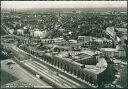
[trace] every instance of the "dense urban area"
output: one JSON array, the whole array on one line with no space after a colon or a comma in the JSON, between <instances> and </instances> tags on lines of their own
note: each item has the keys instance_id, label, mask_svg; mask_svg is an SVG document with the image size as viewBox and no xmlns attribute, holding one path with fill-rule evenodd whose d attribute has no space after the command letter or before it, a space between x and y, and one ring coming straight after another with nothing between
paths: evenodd
<instances>
[{"instance_id":1,"label":"dense urban area","mask_svg":"<svg viewBox=\"0 0 128 89\"><path fill-rule=\"evenodd\" d=\"M123 8L113 9L115 8L103 9L87 9L89 10L81 9L38 9L33 9L20 10L16 9L2 9L1 14L1 53L0 55L2 59L1 62L1 81L2 87L45 87L66 88L123 88L127 88L127 51L128 47L127 46L128 41L127 40L127 11Z\"/></svg>"}]
</instances>

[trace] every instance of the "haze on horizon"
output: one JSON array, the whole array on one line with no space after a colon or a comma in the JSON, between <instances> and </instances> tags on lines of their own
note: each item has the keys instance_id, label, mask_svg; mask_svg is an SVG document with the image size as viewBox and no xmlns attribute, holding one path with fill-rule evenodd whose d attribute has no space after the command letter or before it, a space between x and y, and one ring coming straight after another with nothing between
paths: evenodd
<instances>
[{"instance_id":1,"label":"haze on horizon","mask_svg":"<svg viewBox=\"0 0 128 89\"><path fill-rule=\"evenodd\" d=\"M1 8L4 9L25 9L29 8L27 9L36 8L127 8L127 1L1 1Z\"/></svg>"}]
</instances>

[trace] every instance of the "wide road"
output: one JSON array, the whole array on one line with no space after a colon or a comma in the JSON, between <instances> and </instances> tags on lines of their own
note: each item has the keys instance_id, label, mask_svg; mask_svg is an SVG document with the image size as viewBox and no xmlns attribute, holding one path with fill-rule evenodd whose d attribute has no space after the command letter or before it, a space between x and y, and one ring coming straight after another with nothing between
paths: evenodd
<instances>
[{"instance_id":1,"label":"wide road","mask_svg":"<svg viewBox=\"0 0 128 89\"><path fill-rule=\"evenodd\" d=\"M21 57L19 58L22 59L23 59L22 62L24 65L30 68L38 74L42 76L56 84L58 86L62 88L91 88L93 87L89 85L76 79L71 76L70 76L63 72L61 72L57 69L47 65L43 65L43 63L41 63L38 61L36 60L39 60L29 55L29 59L30 58L33 60L28 61L30 60L26 60L28 57L27 58L28 54L27 53L13 45L8 44L10 45L9 46L13 52L15 52L16 55Z\"/></svg>"}]
</instances>

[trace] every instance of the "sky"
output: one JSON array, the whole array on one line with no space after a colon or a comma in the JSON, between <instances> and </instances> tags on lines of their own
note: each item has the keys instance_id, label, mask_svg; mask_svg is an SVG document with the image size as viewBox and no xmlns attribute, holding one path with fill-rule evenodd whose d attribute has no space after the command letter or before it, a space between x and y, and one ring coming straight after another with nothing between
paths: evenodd
<instances>
[{"instance_id":1,"label":"sky","mask_svg":"<svg viewBox=\"0 0 128 89\"><path fill-rule=\"evenodd\" d=\"M6 8L15 9L13 8L17 9L30 8L112 8L119 7L123 7L127 8L127 1L1 1L1 8Z\"/></svg>"}]
</instances>

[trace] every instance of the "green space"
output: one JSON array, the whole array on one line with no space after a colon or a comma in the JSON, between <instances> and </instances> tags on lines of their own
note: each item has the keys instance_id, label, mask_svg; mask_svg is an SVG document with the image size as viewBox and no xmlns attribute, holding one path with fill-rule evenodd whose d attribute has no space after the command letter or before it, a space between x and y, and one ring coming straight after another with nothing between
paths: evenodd
<instances>
[{"instance_id":1,"label":"green space","mask_svg":"<svg viewBox=\"0 0 128 89\"><path fill-rule=\"evenodd\" d=\"M1 82L1 85L3 85L14 81L19 80L17 78L7 72L3 70L0 71L1 73L1 80L0 78Z\"/></svg>"},{"instance_id":2,"label":"green space","mask_svg":"<svg viewBox=\"0 0 128 89\"><path fill-rule=\"evenodd\" d=\"M8 34L3 30L3 29L2 27L0 33L1 36L6 35Z\"/></svg>"}]
</instances>

